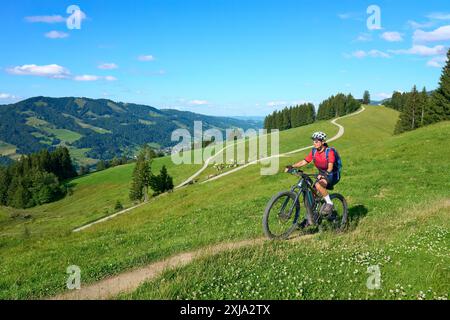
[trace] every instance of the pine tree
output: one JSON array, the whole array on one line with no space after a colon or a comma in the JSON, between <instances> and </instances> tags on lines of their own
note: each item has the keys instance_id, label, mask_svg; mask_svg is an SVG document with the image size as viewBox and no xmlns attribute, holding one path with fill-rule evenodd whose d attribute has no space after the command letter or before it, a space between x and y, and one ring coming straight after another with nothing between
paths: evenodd
<instances>
[{"instance_id":1,"label":"pine tree","mask_svg":"<svg viewBox=\"0 0 450 320\"><path fill-rule=\"evenodd\" d=\"M122 210L123 208L123 206L121 202L119 201L121 200L117 200L115 204L115 205L114 209L117 210Z\"/></svg>"},{"instance_id":2,"label":"pine tree","mask_svg":"<svg viewBox=\"0 0 450 320\"><path fill-rule=\"evenodd\" d=\"M286 106L282 111L282 128L279 130L283 130L290 129L291 127L291 122L289 109Z\"/></svg>"},{"instance_id":3,"label":"pine tree","mask_svg":"<svg viewBox=\"0 0 450 320\"><path fill-rule=\"evenodd\" d=\"M155 193L156 194L164 193L164 192L168 191L173 190L174 187L173 182L173 178L169 175L165 166L163 166L161 170L159 175L151 177L150 182L151 186Z\"/></svg>"},{"instance_id":4,"label":"pine tree","mask_svg":"<svg viewBox=\"0 0 450 320\"><path fill-rule=\"evenodd\" d=\"M129 197L133 201L137 200L142 201L143 197L145 202L148 200L148 189L150 185L151 175L152 177L150 166L150 161L147 162L145 152L141 152L138 157L135 167L133 171L133 175L132 184Z\"/></svg>"},{"instance_id":5,"label":"pine tree","mask_svg":"<svg viewBox=\"0 0 450 320\"><path fill-rule=\"evenodd\" d=\"M31 176L31 180L32 184L29 188L30 193L31 193L34 205L40 205L54 201L60 198L64 194L63 190L60 185L57 177L52 173L48 173L44 171L37 171Z\"/></svg>"},{"instance_id":6,"label":"pine tree","mask_svg":"<svg viewBox=\"0 0 450 320\"><path fill-rule=\"evenodd\" d=\"M133 171L132 179L132 183L129 195L130 200L135 201L141 201L144 195L143 196L143 191L144 189L139 175L137 163Z\"/></svg>"},{"instance_id":7,"label":"pine tree","mask_svg":"<svg viewBox=\"0 0 450 320\"><path fill-rule=\"evenodd\" d=\"M34 205L31 202L31 195L30 193L24 185L22 178L18 177L14 184L15 188L9 191L12 191L9 196L9 201L8 205L17 208L27 208Z\"/></svg>"},{"instance_id":8,"label":"pine tree","mask_svg":"<svg viewBox=\"0 0 450 320\"><path fill-rule=\"evenodd\" d=\"M420 111L419 117L420 115L420 120L417 127L421 127L424 126L425 117L425 113L428 112L429 106L430 108L429 98L425 87L424 87L421 93L420 98L419 113Z\"/></svg>"},{"instance_id":9,"label":"pine tree","mask_svg":"<svg viewBox=\"0 0 450 320\"><path fill-rule=\"evenodd\" d=\"M430 106L426 115L425 116L425 123L428 124L446 120L450 120L450 48L447 53L447 61L442 71L438 89L433 92L431 100Z\"/></svg>"},{"instance_id":10,"label":"pine tree","mask_svg":"<svg viewBox=\"0 0 450 320\"><path fill-rule=\"evenodd\" d=\"M5 206L7 205L8 199L8 191L11 180L11 177L8 169L6 168L0 167L0 205Z\"/></svg>"},{"instance_id":11,"label":"pine tree","mask_svg":"<svg viewBox=\"0 0 450 320\"><path fill-rule=\"evenodd\" d=\"M281 111L276 111L275 114L275 121L276 125L275 128L280 130L281 132L283 125L283 120Z\"/></svg>"},{"instance_id":12,"label":"pine tree","mask_svg":"<svg viewBox=\"0 0 450 320\"><path fill-rule=\"evenodd\" d=\"M363 104L367 104L366 105L370 104L370 94L368 90L367 89L364 93L363 98Z\"/></svg>"},{"instance_id":13,"label":"pine tree","mask_svg":"<svg viewBox=\"0 0 450 320\"><path fill-rule=\"evenodd\" d=\"M75 169L72 163L69 151L66 147L61 147L60 154L60 158L61 172L62 172L61 176L57 176L61 181L63 180L72 178L77 176L76 170Z\"/></svg>"},{"instance_id":14,"label":"pine tree","mask_svg":"<svg viewBox=\"0 0 450 320\"><path fill-rule=\"evenodd\" d=\"M408 98L407 102L403 108L398 121L396 125L395 132L397 134L417 128L420 121L421 97L417 90L416 86L414 86Z\"/></svg>"}]
</instances>

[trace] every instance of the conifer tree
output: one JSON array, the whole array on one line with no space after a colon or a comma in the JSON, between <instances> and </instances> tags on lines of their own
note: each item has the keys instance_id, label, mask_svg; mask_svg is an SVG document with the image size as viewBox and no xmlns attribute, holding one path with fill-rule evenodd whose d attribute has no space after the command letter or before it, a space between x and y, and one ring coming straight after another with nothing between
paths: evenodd
<instances>
[{"instance_id":1,"label":"conifer tree","mask_svg":"<svg viewBox=\"0 0 450 320\"><path fill-rule=\"evenodd\" d=\"M421 96L417 90L416 86L414 86L403 109L401 113L395 129L395 133L401 133L406 131L415 129L417 126L420 120L418 116L420 114Z\"/></svg>"},{"instance_id":2,"label":"conifer tree","mask_svg":"<svg viewBox=\"0 0 450 320\"><path fill-rule=\"evenodd\" d=\"M366 105L370 104L370 94L368 90L367 89L364 93L363 98L363 104L367 104Z\"/></svg>"},{"instance_id":3,"label":"conifer tree","mask_svg":"<svg viewBox=\"0 0 450 320\"><path fill-rule=\"evenodd\" d=\"M433 92L429 109L425 117L425 123L428 124L434 123L439 121L450 120L450 48L447 53L447 60L446 64L443 69L441 75L438 89Z\"/></svg>"}]
</instances>

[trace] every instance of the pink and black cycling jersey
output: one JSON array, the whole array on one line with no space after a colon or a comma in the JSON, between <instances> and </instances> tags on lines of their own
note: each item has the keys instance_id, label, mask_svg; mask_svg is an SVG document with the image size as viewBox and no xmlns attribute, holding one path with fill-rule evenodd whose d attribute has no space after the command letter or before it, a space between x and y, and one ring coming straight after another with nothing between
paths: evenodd
<instances>
[{"instance_id":1,"label":"pink and black cycling jersey","mask_svg":"<svg viewBox=\"0 0 450 320\"><path fill-rule=\"evenodd\" d=\"M327 162L326 156L325 147L322 152L320 152L316 150L315 155L315 159L314 163L316 167L320 170L327 170L328 168L328 162L335 164L335 152L331 149L330 148L328 156L328 160ZM307 157L303 159L309 163L313 160L313 155L312 150Z\"/></svg>"}]
</instances>

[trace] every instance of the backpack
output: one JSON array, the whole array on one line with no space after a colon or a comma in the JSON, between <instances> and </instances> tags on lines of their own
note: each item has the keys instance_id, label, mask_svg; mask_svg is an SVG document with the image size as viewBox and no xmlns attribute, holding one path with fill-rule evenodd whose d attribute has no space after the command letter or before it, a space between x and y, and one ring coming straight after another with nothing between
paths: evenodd
<instances>
[{"instance_id":1,"label":"backpack","mask_svg":"<svg viewBox=\"0 0 450 320\"><path fill-rule=\"evenodd\" d=\"M338 177L340 180L340 177L342 169L342 160L339 154L335 148L331 147L327 147L325 151L325 153L327 161L328 161L329 151L332 150L334 151L335 155L335 161L333 169L333 171L337 171L338 173ZM316 148L313 148L312 150L313 160L315 161Z\"/></svg>"}]
</instances>

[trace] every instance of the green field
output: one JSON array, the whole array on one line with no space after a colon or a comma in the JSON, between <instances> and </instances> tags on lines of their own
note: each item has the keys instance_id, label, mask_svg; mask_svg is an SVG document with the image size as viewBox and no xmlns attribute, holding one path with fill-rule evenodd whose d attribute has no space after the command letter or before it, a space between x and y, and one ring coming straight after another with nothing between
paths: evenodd
<instances>
[{"instance_id":1,"label":"green field","mask_svg":"<svg viewBox=\"0 0 450 320\"><path fill-rule=\"evenodd\" d=\"M69 130L65 129L61 129L55 128L54 124L51 124L44 120L34 117L28 117L26 124L28 125L44 131L55 136L58 139L64 142L72 143L76 141L82 137L82 135L76 132Z\"/></svg>"},{"instance_id":2,"label":"green field","mask_svg":"<svg viewBox=\"0 0 450 320\"><path fill-rule=\"evenodd\" d=\"M0 141L0 155L3 156L7 156L14 155L16 152L16 146L12 145L2 141Z\"/></svg>"},{"instance_id":3,"label":"green field","mask_svg":"<svg viewBox=\"0 0 450 320\"><path fill-rule=\"evenodd\" d=\"M338 121L345 127L345 136L331 144L337 147L344 161L344 175L336 190L346 196L351 214L351 231L341 235L325 232L291 242L267 242L260 246L233 251L201 259L183 268L165 272L161 277L140 287L136 292L120 296L120 298L266 298L298 299L369 298L418 298L422 291L426 298L448 298L449 286L449 205L450 178L439 161L424 161L424 155L433 155L435 151L434 141L448 141L450 133L450 122L444 122L398 136L392 135L398 115L395 111L382 107L368 107L364 113ZM78 233L71 233L72 229L108 214L117 199L127 206L131 205L127 199L132 165L124 165L75 179L73 194L58 202L28 210L32 215L26 219L26 213L0 207L0 299L15 299L47 297L64 291L67 277L66 268L74 263L82 269L82 280L85 284L183 252L218 243L262 237L261 218L266 204L274 193L286 189L295 182L295 177L281 173L271 176L261 176L259 165L253 165L213 182L189 186L161 196L132 211ZM320 127L332 137L338 130L326 121L281 132L281 153L308 145L310 133ZM176 184L194 173L201 165L173 165L168 157L155 160L155 170L165 162ZM366 267L371 264L381 264L382 289L374 291L365 290ZM308 151L303 151L291 157L281 158L280 168L302 159ZM450 150L443 148L442 159L449 159Z\"/></svg>"}]
</instances>

